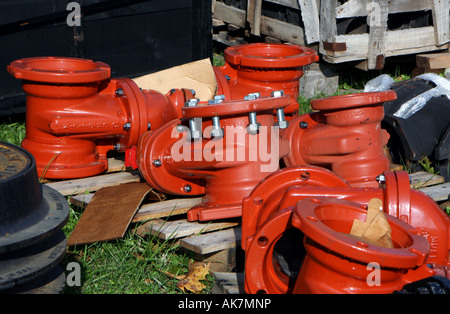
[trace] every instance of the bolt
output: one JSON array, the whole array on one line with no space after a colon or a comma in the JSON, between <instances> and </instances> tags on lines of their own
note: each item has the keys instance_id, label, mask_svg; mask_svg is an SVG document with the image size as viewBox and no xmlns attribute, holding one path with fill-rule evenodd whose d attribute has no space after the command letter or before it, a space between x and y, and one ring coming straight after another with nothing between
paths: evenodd
<instances>
[{"instance_id":1,"label":"bolt","mask_svg":"<svg viewBox=\"0 0 450 314\"><path fill-rule=\"evenodd\" d=\"M190 99L185 103L185 107L193 107L197 106L200 100L196 98L192 99Z\"/></svg>"},{"instance_id":2,"label":"bolt","mask_svg":"<svg viewBox=\"0 0 450 314\"><path fill-rule=\"evenodd\" d=\"M254 92L256 93L251 93L244 97L244 100L254 100L260 97L260 93L258 92Z\"/></svg>"},{"instance_id":3,"label":"bolt","mask_svg":"<svg viewBox=\"0 0 450 314\"><path fill-rule=\"evenodd\" d=\"M282 90L276 90L278 91L273 91L271 94L272 97L280 97L284 95L284 91Z\"/></svg>"},{"instance_id":4,"label":"bolt","mask_svg":"<svg viewBox=\"0 0 450 314\"><path fill-rule=\"evenodd\" d=\"M288 121L285 120L284 108L280 108L276 110L277 120L277 122L275 122L275 126L277 126L281 129L286 129L288 126Z\"/></svg>"},{"instance_id":5,"label":"bolt","mask_svg":"<svg viewBox=\"0 0 450 314\"><path fill-rule=\"evenodd\" d=\"M192 191L192 187L189 185L185 185L183 188L186 193L190 193Z\"/></svg>"},{"instance_id":6,"label":"bolt","mask_svg":"<svg viewBox=\"0 0 450 314\"><path fill-rule=\"evenodd\" d=\"M381 184L382 182L383 184L386 180L385 181L385 177L384 175L380 175L376 177L376 181Z\"/></svg>"},{"instance_id":7,"label":"bolt","mask_svg":"<svg viewBox=\"0 0 450 314\"><path fill-rule=\"evenodd\" d=\"M196 91L194 89L190 89L191 92L194 97L196 95Z\"/></svg>"},{"instance_id":8,"label":"bolt","mask_svg":"<svg viewBox=\"0 0 450 314\"><path fill-rule=\"evenodd\" d=\"M223 137L224 132L220 125L220 119L218 116L214 116L213 118L212 116L212 124L211 137L218 138Z\"/></svg>"},{"instance_id":9,"label":"bolt","mask_svg":"<svg viewBox=\"0 0 450 314\"><path fill-rule=\"evenodd\" d=\"M120 88L116 90L115 93L117 96L121 96L125 95L124 91L122 91L124 90Z\"/></svg>"},{"instance_id":10,"label":"bolt","mask_svg":"<svg viewBox=\"0 0 450 314\"><path fill-rule=\"evenodd\" d=\"M308 127L308 123L304 121L300 121L299 125L301 129L306 129Z\"/></svg>"},{"instance_id":11,"label":"bolt","mask_svg":"<svg viewBox=\"0 0 450 314\"><path fill-rule=\"evenodd\" d=\"M259 131L261 124L257 122L256 113L255 111L249 113L249 124L247 127L247 132L252 135L255 135L259 133Z\"/></svg>"},{"instance_id":12,"label":"bolt","mask_svg":"<svg viewBox=\"0 0 450 314\"><path fill-rule=\"evenodd\" d=\"M218 104L222 103L225 99L225 96L223 95L217 95L213 97L215 98L213 99L208 101L208 104L211 105Z\"/></svg>"},{"instance_id":13,"label":"bolt","mask_svg":"<svg viewBox=\"0 0 450 314\"><path fill-rule=\"evenodd\" d=\"M154 159L153 161L153 165L156 167L160 167L162 164L161 160L159 159Z\"/></svg>"},{"instance_id":14,"label":"bolt","mask_svg":"<svg viewBox=\"0 0 450 314\"><path fill-rule=\"evenodd\" d=\"M123 130L127 131L130 130L131 126L131 123L129 122L125 123L123 126Z\"/></svg>"},{"instance_id":15,"label":"bolt","mask_svg":"<svg viewBox=\"0 0 450 314\"><path fill-rule=\"evenodd\" d=\"M201 118L192 118L190 119L189 120L189 124L191 132L191 138L195 140L200 138L201 136L201 130L199 130L198 125L197 127L199 121L201 126ZM190 99L185 103L185 107L194 107L198 105L199 101L199 99Z\"/></svg>"},{"instance_id":16,"label":"bolt","mask_svg":"<svg viewBox=\"0 0 450 314\"><path fill-rule=\"evenodd\" d=\"M115 151L121 151L125 150L125 145L124 145L120 143L118 143L114 144L114 147L113 147Z\"/></svg>"},{"instance_id":17,"label":"bolt","mask_svg":"<svg viewBox=\"0 0 450 314\"><path fill-rule=\"evenodd\" d=\"M201 118L191 118L190 120L189 118L189 123L191 134L192 139L196 140L197 139L201 138L201 122L202 122ZM198 125L200 125L200 131L198 126Z\"/></svg>"}]
</instances>

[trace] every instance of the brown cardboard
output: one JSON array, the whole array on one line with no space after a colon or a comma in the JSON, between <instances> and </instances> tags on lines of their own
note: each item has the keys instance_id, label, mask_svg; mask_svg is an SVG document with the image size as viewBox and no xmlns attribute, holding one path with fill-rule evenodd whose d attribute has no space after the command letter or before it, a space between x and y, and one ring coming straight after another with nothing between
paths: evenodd
<instances>
[{"instance_id":1,"label":"brown cardboard","mask_svg":"<svg viewBox=\"0 0 450 314\"><path fill-rule=\"evenodd\" d=\"M209 58L201 60L192 62L157 72L134 78L133 80L140 88L154 90L164 94L175 88L179 89L182 88L193 89L196 93L196 97L203 101L211 100L214 97L216 89L216 82L213 68Z\"/></svg>"}]
</instances>

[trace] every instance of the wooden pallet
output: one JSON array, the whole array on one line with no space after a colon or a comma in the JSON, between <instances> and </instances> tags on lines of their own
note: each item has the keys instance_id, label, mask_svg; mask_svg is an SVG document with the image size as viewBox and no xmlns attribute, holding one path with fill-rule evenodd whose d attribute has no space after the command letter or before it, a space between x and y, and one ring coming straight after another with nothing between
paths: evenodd
<instances>
[{"instance_id":1,"label":"wooden pallet","mask_svg":"<svg viewBox=\"0 0 450 314\"><path fill-rule=\"evenodd\" d=\"M216 279L216 284L212 292L221 293L243 293L243 274L230 272L241 262L243 252L240 248L241 234L239 219L214 222L188 222L185 217L188 210L201 202L201 197L194 197L190 198L174 198L162 201L142 204L131 222L144 222L138 228L137 232L154 236L162 241L169 239L176 239L179 243L180 247L194 253L195 260L211 262L211 269ZM110 160L110 168L108 173L88 178L44 183L55 189L68 198L72 204L84 208L92 199L96 191L102 188L130 182L141 182L141 178L136 171L126 171L122 161ZM411 175L411 187L416 188L427 194L437 202L447 202L450 192L450 183L444 183L443 177L423 172L418 172ZM400 168L393 166L393 170Z\"/></svg>"}]
</instances>

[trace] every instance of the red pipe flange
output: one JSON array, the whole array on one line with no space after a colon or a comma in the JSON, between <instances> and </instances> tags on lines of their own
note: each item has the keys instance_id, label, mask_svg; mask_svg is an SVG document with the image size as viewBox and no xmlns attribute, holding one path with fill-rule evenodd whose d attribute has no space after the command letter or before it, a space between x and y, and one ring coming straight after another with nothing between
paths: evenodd
<instances>
[{"instance_id":1,"label":"red pipe flange","mask_svg":"<svg viewBox=\"0 0 450 314\"><path fill-rule=\"evenodd\" d=\"M155 131L151 131L144 134L138 144L138 166L142 175L150 185L159 190L170 194L185 195L194 195L205 194L202 204L191 209L188 213L188 220L209 220L239 217L242 211L242 199L250 193L256 184L272 172L279 169L279 154L287 154L288 147L284 141L279 142L278 128L272 128L276 123L281 124L286 121L276 121L272 112L281 110L290 104L289 95L275 94L269 97L261 97L252 93L245 99L228 101L219 99L204 103L193 100L189 101L183 109L184 120L174 120Z\"/></svg>"},{"instance_id":2,"label":"red pipe flange","mask_svg":"<svg viewBox=\"0 0 450 314\"><path fill-rule=\"evenodd\" d=\"M408 281L409 272L417 272L417 268L425 267L418 272L426 274L423 278L434 275L433 271L425 265L430 250L427 240L423 237L417 235L417 230L390 215L385 216L392 230L391 236L394 247L388 248L376 245L349 235L354 219L365 221L367 211L361 208L360 204L343 200L322 198L304 199L296 205L292 225L302 231L305 235L304 245L307 252L294 288L294 293L391 293L402 288ZM374 263L379 267L378 284L369 285L366 280L373 270L369 265Z\"/></svg>"},{"instance_id":3,"label":"red pipe flange","mask_svg":"<svg viewBox=\"0 0 450 314\"><path fill-rule=\"evenodd\" d=\"M16 60L8 66L9 73L22 81L22 87L27 96L26 137L22 143L23 147L35 156L39 176L49 178L76 178L99 174L107 169L106 153L110 150L124 151L137 143L139 136L150 128L157 128L165 122L181 116L181 108L186 100L194 96L190 90L174 90L165 95L149 90L142 91L132 80L126 78L118 79L110 79L110 68L107 64L86 59L55 57L38 57Z\"/></svg>"},{"instance_id":4,"label":"red pipe flange","mask_svg":"<svg viewBox=\"0 0 450 314\"><path fill-rule=\"evenodd\" d=\"M396 93L392 91L382 92L365 93L328 97L311 101L312 108L318 112L302 115L293 120L282 136L290 142L290 154L283 159L287 166L306 165L316 165L328 168L346 180L351 186L360 187L378 187L376 177L385 171L389 170L390 162L383 152L389 138L389 134L380 128L384 115L383 103L396 99Z\"/></svg>"},{"instance_id":5,"label":"red pipe flange","mask_svg":"<svg viewBox=\"0 0 450 314\"><path fill-rule=\"evenodd\" d=\"M287 121L298 115L298 106L299 85L298 81L303 75L303 67L319 60L317 53L312 49L303 46L283 44L256 43L252 44L237 45L226 49L224 55L226 64L220 68L216 67L215 70L218 86L218 94L223 94L228 99L238 99L242 98L250 92L258 92L263 96L269 96L273 91L282 90L291 97L291 103L285 110Z\"/></svg>"}]
</instances>

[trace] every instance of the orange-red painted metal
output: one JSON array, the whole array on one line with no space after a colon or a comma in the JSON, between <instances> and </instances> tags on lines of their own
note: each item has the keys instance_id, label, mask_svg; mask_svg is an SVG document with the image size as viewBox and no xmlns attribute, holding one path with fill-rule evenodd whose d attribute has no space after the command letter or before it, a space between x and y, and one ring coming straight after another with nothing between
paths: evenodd
<instances>
[{"instance_id":1,"label":"orange-red painted metal","mask_svg":"<svg viewBox=\"0 0 450 314\"><path fill-rule=\"evenodd\" d=\"M172 90L166 95L150 90L142 90L129 78L110 79L110 68L107 64L86 59L54 57L38 57L16 60L8 66L9 74L22 81L22 87L27 96L26 136L21 145L35 157L39 176L53 179L76 178L94 175L104 172L107 168L107 152L111 150L124 151L136 144L140 135L150 128L158 128L164 123L181 116L181 108L186 100L194 97L191 90Z\"/></svg>"},{"instance_id":2,"label":"orange-red painted metal","mask_svg":"<svg viewBox=\"0 0 450 314\"><path fill-rule=\"evenodd\" d=\"M346 180L351 186L360 187L378 187L376 177L385 171L389 170L390 163L384 152L383 148L387 143L390 135L380 127L384 116L383 102L396 99L396 93L392 90L382 92L365 93L328 97L311 101L311 106L316 112L302 115L294 119L282 136L290 142L290 154L283 159L287 166L308 165L315 165L328 168Z\"/></svg>"},{"instance_id":3,"label":"orange-red painted metal","mask_svg":"<svg viewBox=\"0 0 450 314\"><path fill-rule=\"evenodd\" d=\"M242 227L242 235L241 246L246 252L246 284L250 293L255 293L261 290L271 293L308 292L319 292L319 290L301 290L300 287L295 288L295 282L284 273L273 257L273 249L276 243L292 226L294 220L292 216L299 202L306 199L325 197L329 199L339 199L357 203L359 208L367 206L370 199L375 198L383 199L384 204L383 208L386 214L414 228L414 234L427 240L429 246L426 261L440 266L432 268L424 268L417 272L408 271L408 276L396 279L398 285L405 280L415 280L436 274L447 274L450 266L449 259L450 237L450 220L431 198L419 191L410 189L409 177L405 171L384 172L384 181L380 188L358 188L352 187L329 170L311 166L300 167L286 168L271 175L261 182L243 202ZM325 283L320 284L316 281L314 285L318 286L322 285L321 292L326 293L331 292L335 288L341 292L338 287L340 283L333 283L336 287L330 287ZM349 219L348 215L342 210L340 219ZM319 275L304 271L312 278ZM319 259L324 259L333 258L323 254ZM330 236L329 243L334 243L333 237ZM263 235L268 241L260 241ZM367 292L372 293L368 289L360 292ZM318 255L327 253L321 251ZM332 274L335 270L329 269ZM314 271L325 272L317 269ZM351 282L355 279L350 277ZM334 251L337 255L341 253Z\"/></svg>"},{"instance_id":4,"label":"orange-red painted metal","mask_svg":"<svg viewBox=\"0 0 450 314\"><path fill-rule=\"evenodd\" d=\"M203 203L191 209L188 213L188 220L213 220L240 216L242 211L242 199L250 194L255 185L271 173L279 169L279 155L287 154L287 143L279 140L278 128L273 127L277 122L272 112L281 110L289 105L290 99L288 95L271 96L258 98L257 95L249 95L246 99L205 102L191 101L183 109L183 115L185 119L172 121L154 131L145 132L138 144L138 166L142 175L149 184L158 190L171 194L182 195L199 195L204 194Z\"/></svg>"},{"instance_id":5,"label":"orange-red painted metal","mask_svg":"<svg viewBox=\"0 0 450 314\"><path fill-rule=\"evenodd\" d=\"M291 97L291 104L285 109L286 119L289 121L298 114L299 79L304 75L303 67L319 60L317 53L312 49L298 45L259 43L247 44L233 46L228 48L224 51L225 65L221 67L215 67L215 71L218 88L217 94L224 95L226 99L239 99L250 93L258 92L263 96L269 96L273 91L282 90Z\"/></svg>"}]
</instances>

